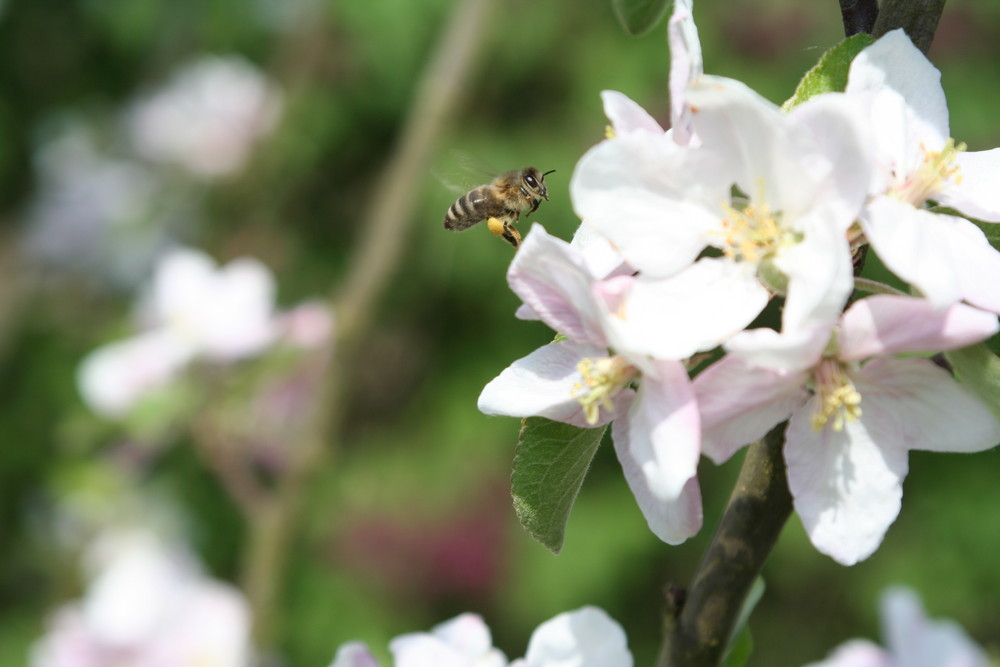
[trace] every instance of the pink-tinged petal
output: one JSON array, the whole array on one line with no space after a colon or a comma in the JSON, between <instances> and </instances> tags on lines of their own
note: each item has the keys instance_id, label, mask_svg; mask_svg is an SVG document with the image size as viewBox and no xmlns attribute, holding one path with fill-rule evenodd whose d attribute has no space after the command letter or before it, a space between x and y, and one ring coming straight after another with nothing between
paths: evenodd
<instances>
[{"instance_id":1,"label":"pink-tinged petal","mask_svg":"<svg viewBox=\"0 0 1000 667\"><path fill-rule=\"evenodd\" d=\"M570 244L548 234L542 226L536 223L532 227L511 264L507 276L510 287L538 317L557 332L577 341L595 343L604 343L598 312L591 295L591 288L594 281L581 256Z\"/></svg>"},{"instance_id":2,"label":"pink-tinged petal","mask_svg":"<svg viewBox=\"0 0 1000 667\"><path fill-rule=\"evenodd\" d=\"M988 667L992 664L984 651L971 640L957 623L947 620L934 621L927 617L916 594L906 588L893 588L886 591L882 598L881 607L882 624L887 645L895 659L895 664L907 667Z\"/></svg>"},{"instance_id":3,"label":"pink-tinged petal","mask_svg":"<svg viewBox=\"0 0 1000 667\"><path fill-rule=\"evenodd\" d=\"M77 382L82 397L94 412L109 418L120 418L125 416L134 406L151 393L167 385L190 360L196 351L187 343L166 330L155 330L124 340L110 343L95 350L85 358L78 369Z\"/></svg>"},{"instance_id":4,"label":"pink-tinged petal","mask_svg":"<svg viewBox=\"0 0 1000 667\"><path fill-rule=\"evenodd\" d=\"M670 544L678 544L697 532L701 525L700 491L697 485L696 475L699 452L699 419L692 389L685 368L678 362L657 362L658 376L644 375L640 389L625 417L616 419L611 428L617 454L631 488L652 531L661 539Z\"/></svg>"},{"instance_id":5,"label":"pink-tinged petal","mask_svg":"<svg viewBox=\"0 0 1000 667\"><path fill-rule=\"evenodd\" d=\"M957 182L949 182L947 186L934 197L940 204L954 208L973 218L994 223L1000 222L1000 188L996 187L1000 180L1000 147L991 150L975 152L961 152L955 157L960 177Z\"/></svg>"},{"instance_id":6,"label":"pink-tinged petal","mask_svg":"<svg viewBox=\"0 0 1000 667\"><path fill-rule=\"evenodd\" d=\"M486 414L518 417L539 416L582 427L595 426L587 424L581 405L574 395L574 385L583 383L577 366L583 358L608 356L606 348L566 340L545 345L525 357L514 362L484 388L478 400L479 410ZM607 423L613 416L601 407L599 424Z\"/></svg>"},{"instance_id":7,"label":"pink-tinged petal","mask_svg":"<svg viewBox=\"0 0 1000 667\"><path fill-rule=\"evenodd\" d=\"M662 135L665 130L643 108L625 95L617 91L605 90L601 94L605 114L609 120L616 134L620 136L636 131L643 131Z\"/></svg>"},{"instance_id":8,"label":"pink-tinged petal","mask_svg":"<svg viewBox=\"0 0 1000 667\"><path fill-rule=\"evenodd\" d=\"M669 82L672 134L674 141L680 145L699 145L699 140L694 136L690 110L685 103L684 93L688 84L703 74L703 61L699 35L693 17L692 0L675 0L673 13L668 23L668 37L670 52L670 65Z\"/></svg>"},{"instance_id":9,"label":"pink-tinged petal","mask_svg":"<svg viewBox=\"0 0 1000 667\"><path fill-rule=\"evenodd\" d=\"M876 355L949 350L964 347L988 338L1000 330L996 315L959 303L944 309L935 308L928 300L904 296L876 295L858 301L847 310L842 317L839 336L840 358L848 361L865 359Z\"/></svg>"},{"instance_id":10,"label":"pink-tinged petal","mask_svg":"<svg viewBox=\"0 0 1000 667\"><path fill-rule=\"evenodd\" d=\"M1000 313L1000 266L1000 255L989 243L982 231L969 221L956 217L919 210L889 197L878 197L869 204L867 217L862 220L865 234L884 263L900 278L913 285L937 307L944 307L962 300L995 313Z\"/></svg>"},{"instance_id":11,"label":"pink-tinged petal","mask_svg":"<svg viewBox=\"0 0 1000 667\"><path fill-rule=\"evenodd\" d=\"M591 274L598 279L602 279L619 275L633 274L634 270L626 264L621 254L608 239L598 233L584 221L577 229L570 244L574 248L578 250Z\"/></svg>"},{"instance_id":12,"label":"pink-tinged petal","mask_svg":"<svg viewBox=\"0 0 1000 667\"><path fill-rule=\"evenodd\" d=\"M605 325L612 347L626 356L647 355L660 359L684 359L698 351L714 348L752 322L768 302L769 294L752 273L753 267L723 259L704 258L672 277L658 280L639 277L631 287L624 308Z\"/></svg>"},{"instance_id":13,"label":"pink-tinged petal","mask_svg":"<svg viewBox=\"0 0 1000 667\"><path fill-rule=\"evenodd\" d=\"M795 508L814 546L843 565L851 565L870 556L880 544L888 528L898 515L902 494L902 481L907 471L907 457L905 448L882 446L895 434L876 419L869 419L867 397L863 393L861 418L846 422L841 432L828 426L819 431L814 430L811 423L816 401L815 397L792 416L787 429L784 452L790 489Z\"/></svg>"},{"instance_id":14,"label":"pink-tinged petal","mask_svg":"<svg viewBox=\"0 0 1000 667\"><path fill-rule=\"evenodd\" d=\"M901 452L912 449L946 452L977 452L992 448L1000 441L1000 424L986 406L942 369L928 360L920 358L879 358L867 364L853 376L856 388L861 394L862 420L881 438L875 441L885 450L892 448Z\"/></svg>"},{"instance_id":15,"label":"pink-tinged petal","mask_svg":"<svg viewBox=\"0 0 1000 667\"><path fill-rule=\"evenodd\" d=\"M811 367L818 363L830 339L831 326L814 326L782 333L766 328L750 329L735 336L724 346L730 355L742 359L748 366L782 372L802 371Z\"/></svg>"},{"instance_id":16,"label":"pink-tinged petal","mask_svg":"<svg viewBox=\"0 0 1000 667\"><path fill-rule=\"evenodd\" d=\"M840 314L853 288L852 263L850 249L842 230L835 226L827 215L808 216L812 219L805 232L805 238L799 243L782 249L775 258L775 266L788 277L787 297L784 310L782 327L785 332L807 328L831 326Z\"/></svg>"},{"instance_id":17,"label":"pink-tinged petal","mask_svg":"<svg viewBox=\"0 0 1000 667\"><path fill-rule=\"evenodd\" d=\"M562 613L542 624L532 633L523 663L524 667L556 667L560 665L578 667L632 667L633 659L628 649L626 636L622 627L601 609L596 607L587 606L572 612Z\"/></svg>"},{"instance_id":18,"label":"pink-tinged petal","mask_svg":"<svg viewBox=\"0 0 1000 667\"><path fill-rule=\"evenodd\" d=\"M702 452L719 465L727 460L743 446L762 437L773 427L786 419L808 399L808 393L804 387L806 379L805 373L786 373L751 367L737 357L727 356L699 374L692 382L701 417L702 431Z\"/></svg>"},{"instance_id":19,"label":"pink-tinged petal","mask_svg":"<svg viewBox=\"0 0 1000 667\"><path fill-rule=\"evenodd\" d=\"M901 95L912 112L931 127L943 138L950 135L947 103L940 81L941 74L915 46L901 28L888 33L858 54L851 64L846 92L855 93L889 88Z\"/></svg>"},{"instance_id":20,"label":"pink-tinged petal","mask_svg":"<svg viewBox=\"0 0 1000 667\"><path fill-rule=\"evenodd\" d=\"M855 639L846 642L832 652L830 656L825 660L807 665L806 667L900 667L885 650L870 641Z\"/></svg>"},{"instance_id":21,"label":"pink-tinged petal","mask_svg":"<svg viewBox=\"0 0 1000 667\"><path fill-rule=\"evenodd\" d=\"M669 276L693 262L710 239L709 232L717 226L721 202L728 200L731 179L726 177L727 167L718 157L706 152L678 146L670 137L635 133L600 143L585 154L576 167L570 186L574 207L579 216L615 246L633 267L651 276Z\"/></svg>"},{"instance_id":22,"label":"pink-tinged petal","mask_svg":"<svg viewBox=\"0 0 1000 667\"><path fill-rule=\"evenodd\" d=\"M338 650L333 661L329 667L379 667L378 663L365 644L361 642L349 642L342 645Z\"/></svg>"}]
</instances>

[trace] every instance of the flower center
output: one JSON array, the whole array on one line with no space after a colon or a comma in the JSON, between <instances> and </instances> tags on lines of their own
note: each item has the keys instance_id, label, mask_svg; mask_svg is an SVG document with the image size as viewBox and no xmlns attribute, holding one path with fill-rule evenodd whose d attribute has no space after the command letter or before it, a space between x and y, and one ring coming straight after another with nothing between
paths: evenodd
<instances>
[{"instance_id":1,"label":"flower center","mask_svg":"<svg viewBox=\"0 0 1000 667\"><path fill-rule=\"evenodd\" d=\"M846 421L853 421L861 415L861 395L857 390L850 378L845 363L833 358L824 358L814 371L815 390L818 400L812 419L813 429L820 432L828 423L834 431L842 431Z\"/></svg>"},{"instance_id":2,"label":"flower center","mask_svg":"<svg viewBox=\"0 0 1000 667\"><path fill-rule=\"evenodd\" d=\"M725 256L736 261L745 261L758 264L774 255L781 247L795 244L801 241L801 235L783 226L781 212L773 210L766 200L764 184L759 183L757 202L749 202L740 208L728 203L722 204L724 214L718 234L722 239L722 251Z\"/></svg>"},{"instance_id":3,"label":"flower center","mask_svg":"<svg viewBox=\"0 0 1000 667\"><path fill-rule=\"evenodd\" d=\"M587 423L594 426L599 420L599 411L602 406L607 410L613 410L612 398L630 383L640 372L621 356L615 355L610 357L596 358L585 358L579 362L578 369L582 377L582 382L574 383L570 393L582 406Z\"/></svg>"},{"instance_id":4,"label":"flower center","mask_svg":"<svg viewBox=\"0 0 1000 667\"><path fill-rule=\"evenodd\" d=\"M923 159L920 165L909 174L903 182L892 188L891 194L900 200L916 206L920 206L939 192L946 183L951 182L957 185L962 179L959 166L955 162L956 156L967 148L965 143L956 144L953 138L949 138L941 151L928 151L921 145Z\"/></svg>"}]
</instances>

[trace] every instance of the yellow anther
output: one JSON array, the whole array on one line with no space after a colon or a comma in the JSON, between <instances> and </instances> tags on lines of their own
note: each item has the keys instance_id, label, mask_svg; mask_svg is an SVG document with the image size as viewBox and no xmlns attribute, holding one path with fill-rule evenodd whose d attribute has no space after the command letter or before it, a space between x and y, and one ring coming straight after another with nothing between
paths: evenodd
<instances>
[{"instance_id":1,"label":"yellow anther","mask_svg":"<svg viewBox=\"0 0 1000 667\"><path fill-rule=\"evenodd\" d=\"M966 144L960 143L956 145L954 139L949 137L941 151L929 151L921 144L923 159L920 165L909 174L904 181L890 190L890 194L903 201L919 207L929 199L933 199L947 183L960 184L962 179L959 166L956 162L957 155L966 150Z\"/></svg>"},{"instance_id":2,"label":"yellow anther","mask_svg":"<svg viewBox=\"0 0 1000 667\"><path fill-rule=\"evenodd\" d=\"M605 128L605 138L610 140L611 139L615 139L617 135L615 131L611 125L607 125Z\"/></svg>"},{"instance_id":3,"label":"yellow anther","mask_svg":"<svg viewBox=\"0 0 1000 667\"><path fill-rule=\"evenodd\" d=\"M594 426L598 421L601 406L609 411L613 410L613 397L629 384L638 375L638 371L623 357L616 355L611 357L597 358L585 358L579 362L578 369L582 377L582 382L574 383L570 393L582 406L587 423Z\"/></svg>"},{"instance_id":4,"label":"yellow anther","mask_svg":"<svg viewBox=\"0 0 1000 667\"><path fill-rule=\"evenodd\" d=\"M862 398L850 378L844 363L834 359L824 359L814 371L814 377L817 403L812 418L812 428L818 432L828 425L835 431L842 431L846 422L856 420L862 413L860 405Z\"/></svg>"}]
</instances>

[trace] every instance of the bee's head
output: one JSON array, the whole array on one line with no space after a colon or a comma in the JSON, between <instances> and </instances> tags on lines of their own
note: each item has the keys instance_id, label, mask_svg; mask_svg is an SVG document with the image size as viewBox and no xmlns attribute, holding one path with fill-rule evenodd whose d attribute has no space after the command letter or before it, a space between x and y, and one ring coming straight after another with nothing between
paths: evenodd
<instances>
[{"instance_id":1,"label":"bee's head","mask_svg":"<svg viewBox=\"0 0 1000 667\"><path fill-rule=\"evenodd\" d=\"M544 177L556 170L551 170L541 174L538 169L534 167L528 167L523 170L522 175L523 189L526 189L536 200L539 199L549 200L546 187L544 181Z\"/></svg>"}]
</instances>

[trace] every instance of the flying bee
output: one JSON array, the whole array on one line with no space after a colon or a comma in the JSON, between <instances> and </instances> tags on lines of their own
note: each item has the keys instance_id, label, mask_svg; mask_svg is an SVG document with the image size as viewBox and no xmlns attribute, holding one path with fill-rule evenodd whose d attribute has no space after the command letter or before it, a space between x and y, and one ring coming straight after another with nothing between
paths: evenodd
<instances>
[{"instance_id":1,"label":"flying bee","mask_svg":"<svg viewBox=\"0 0 1000 667\"><path fill-rule=\"evenodd\" d=\"M501 236L517 250L521 240L520 235L513 226L524 212L529 216L536 210L542 200L549 200L544 177L556 170L541 173L534 166L510 171L495 178L491 183L477 187L459 198L449 209L444 219L444 227L449 230L458 231L464 230L481 221L488 220L488 227L494 235Z\"/></svg>"}]
</instances>

